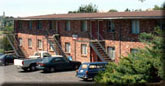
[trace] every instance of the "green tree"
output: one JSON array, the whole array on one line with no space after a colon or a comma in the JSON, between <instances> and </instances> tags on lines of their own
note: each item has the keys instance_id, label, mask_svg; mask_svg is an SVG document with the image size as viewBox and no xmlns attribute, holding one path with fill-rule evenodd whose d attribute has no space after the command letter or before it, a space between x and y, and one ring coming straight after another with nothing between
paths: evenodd
<instances>
[{"instance_id":1,"label":"green tree","mask_svg":"<svg viewBox=\"0 0 165 86\"><path fill-rule=\"evenodd\" d=\"M157 6L159 5L155 5L153 9L154 10L164 10L164 8L162 7Z\"/></svg>"},{"instance_id":2,"label":"green tree","mask_svg":"<svg viewBox=\"0 0 165 86\"><path fill-rule=\"evenodd\" d=\"M97 6L90 3L91 4L85 5L81 5L78 9L77 11L70 11L67 13L94 13L98 12L97 7Z\"/></svg>"},{"instance_id":3,"label":"green tree","mask_svg":"<svg viewBox=\"0 0 165 86\"><path fill-rule=\"evenodd\" d=\"M125 11L126 12L131 12L131 10L127 8Z\"/></svg>"},{"instance_id":4,"label":"green tree","mask_svg":"<svg viewBox=\"0 0 165 86\"><path fill-rule=\"evenodd\" d=\"M136 53L129 54L128 57L124 57L123 60L122 58L118 64L113 63L109 63L105 71L99 73L98 76L95 77L95 79L97 83L110 84L116 84L125 85L138 83L140 84L148 82L155 82L160 81L160 80L165 78L164 73L162 68L164 64L163 61L164 61L163 57L163 53L162 53L164 48L163 41L163 31L156 27L154 32L152 33L144 33L140 34L139 39L146 44L146 47L142 49L138 49L138 52ZM162 60L162 64L161 62Z\"/></svg>"},{"instance_id":5,"label":"green tree","mask_svg":"<svg viewBox=\"0 0 165 86\"><path fill-rule=\"evenodd\" d=\"M119 12L115 9L111 9L107 12Z\"/></svg>"}]
</instances>

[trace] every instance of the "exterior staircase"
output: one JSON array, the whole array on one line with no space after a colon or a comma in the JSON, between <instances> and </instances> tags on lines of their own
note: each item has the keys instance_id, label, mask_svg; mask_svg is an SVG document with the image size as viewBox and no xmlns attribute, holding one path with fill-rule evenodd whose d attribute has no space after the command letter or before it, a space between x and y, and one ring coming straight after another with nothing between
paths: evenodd
<instances>
[{"instance_id":1,"label":"exterior staircase","mask_svg":"<svg viewBox=\"0 0 165 86\"><path fill-rule=\"evenodd\" d=\"M97 34L99 38L99 40L90 33L89 34L89 35L92 40L90 40L90 45L91 47L100 59L101 61L106 62L113 61L108 55L105 50L105 46L102 45L105 45L105 42L103 37L98 33Z\"/></svg>"},{"instance_id":2,"label":"exterior staircase","mask_svg":"<svg viewBox=\"0 0 165 86\"><path fill-rule=\"evenodd\" d=\"M99 40L91 40L90 45L95 52L101 60L101 61L106 62L113 61L111 59L106 52L104 48ZM103 40L102 42L104 42Z\"/></svg>"},{"instance_id":3,"label":"exterior staircase","mask_svg":"<svg viewBox=\"0 0 165 86\"><path fill-rule=\"evenodd\" d=\"M19 43L17 39L14 34L6 34L6 36L8 40L14 51L14 52L18 58L24 58L28 57L28 55L23 47L19 46Z\"/></svg>"},{"instance_id":4,"label":"exterior staircase","mask_svg":"<svg viewBox=\"0 0 165 86\"><path fill-rule=\"evenodd\" d=\"M53 49L54 53L57 55L61 55L66 59L64 60L69 61L61 46L61 44L59 40L60 40L60 38L59 34L55 34L52 36L45 35L47 36L45 36L49 44ZM50 34L50 33L47 29L47 33Z\"/></svg>"}]
</instances>

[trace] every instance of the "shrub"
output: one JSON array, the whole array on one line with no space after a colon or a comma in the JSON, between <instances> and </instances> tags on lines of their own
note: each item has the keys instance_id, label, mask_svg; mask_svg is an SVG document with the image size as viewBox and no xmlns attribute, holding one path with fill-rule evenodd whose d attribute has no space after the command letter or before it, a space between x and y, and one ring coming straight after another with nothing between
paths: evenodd
<instances>
[{"instance_id":1,"label":"shrub","mask_svg":"<svg viewBox=\"0 0 165 86\"><path fill-rule=\"evenodd\" d=\"M163 63L161 63L163 55L162 50L163 52L163 42L162 31L157 27L156 27L154 32L152 33L143 33L139 36L140 40L141 41L147 44L147 46L146 47L142 49L138 49L138 52L136 53L129 54L128 56L121 59L120 60L118 64L114 63L109 63L107 66L105 71L101 72L95 77L95 81L98 83L107 84L116 84L125 85L138 83L141 84L148 82L155 82L159 81L164 78L163 68L162 70Z\"/></svg>"}]
</instances>

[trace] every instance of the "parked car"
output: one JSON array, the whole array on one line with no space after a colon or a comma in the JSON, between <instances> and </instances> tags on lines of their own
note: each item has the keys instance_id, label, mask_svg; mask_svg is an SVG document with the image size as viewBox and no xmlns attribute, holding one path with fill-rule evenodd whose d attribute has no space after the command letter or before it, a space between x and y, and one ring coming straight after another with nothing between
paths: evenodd
<instances>
[{"instance_id":1,"label":"parked car","mask_svg":"<svg viewBox=\"0 0 165 86\"><path fill-rule=\"evenodd\" d=\"M4 54L0 53L0 56Z\"/></svg>"},{"instance_id":2,"label":"parked car","mask_svg":"<svg viewBox=\"0 0 165 86\"><path fill-rule=\"evenodd\" d=\"M50 58L48 57L43 59L41 62L37 63L38 64L37 69L43 70L45 72L53 72L59 70L69 70L76 69L74 70L78 69L81 64L81 62L75 61L70 61L65 59L65 58L61 56L57 56L55 57Z\"/></svg>"},{"instance_id":3,"label":"parked car","mask_svg":"<svg viewBox=\"0 0 165 86\"><path fill-rule=\"evenodd\" d=\"M0 65L7 65L11 63L13 63L14 59L15 59L17 58L13 55L9 54L2 54L4 55L0 55Z\"/></svg>"},{"instance_id":4,"label":"parked car","mask_svg":"<svg viewBox=\"0 0 165 86\"><path fill-rule=\"evenodd\" d=\"M46 51L38 51L34 53L34 55L27 57L29 58L25 58L15 59L14 61L14 65L19 69L23 69L25 71L35 71L36 69L36 63L40 61L42 61L43 58L47 57L51 57L51 55Z\"/></svg>"},{"instance_id":5,"label":"parked car","mask_svg":"<svg viewBox=\"0 0 165 86\"><path fill-rule=\"evenodd\" d=\"M91 63L83 63L76 72L76 76L79 78L82 78L84 80L88 80L90 78L94 79L94 78L98 73L100 71L104 71L106 66L108 63L106 62L93 62Z\"/></svg>"}]
</instances>

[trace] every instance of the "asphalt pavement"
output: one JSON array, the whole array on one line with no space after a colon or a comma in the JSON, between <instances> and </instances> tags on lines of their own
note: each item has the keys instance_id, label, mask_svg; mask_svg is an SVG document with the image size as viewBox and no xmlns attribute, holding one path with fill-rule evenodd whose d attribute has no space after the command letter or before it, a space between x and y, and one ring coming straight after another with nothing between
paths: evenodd
<instances>
[{"instance_id":1,"label":"asphalt pavement","mask_svg":"<svg viewBox=\"0 0 165 86\"><path fill-rule=\"evenodd\" d=\"M32 72L25 72L20 69L17 69L16 66L12 65L8 65L10 66L0 66L0 84L6 86L11 86L9 85L15 83L19 84L22 83L22 84L26 83L26 85L29 84L37 84L37 86L41 86L45 84L45 85L48 84L69 84L67 83L72 84L82 84L93 85L95 82L91 80L87 81L83 81L82 79L76 77L76 72L74 71L61 71L50 73L43 73L41 70ZM19 86L20 85L16 85L14 86ZM13 86L15 85L11 85Z\"/></svg>"}]
</instances>

